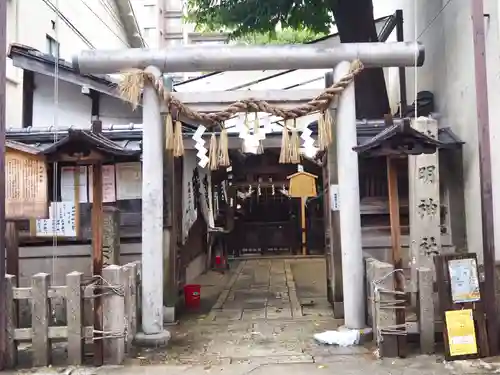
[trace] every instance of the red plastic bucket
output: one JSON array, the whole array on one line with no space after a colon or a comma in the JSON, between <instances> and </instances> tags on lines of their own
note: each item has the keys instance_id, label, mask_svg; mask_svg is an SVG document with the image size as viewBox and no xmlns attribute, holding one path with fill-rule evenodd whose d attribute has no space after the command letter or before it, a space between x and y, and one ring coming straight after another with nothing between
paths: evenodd
<instances>
[{"instance_id":1,"label":"red plastic bucket","mask_svg":"<svg viewBox=\"0 0 500 375\"><path fill-rule=\"evenodd\" d=\"M185 304L186 308L191 309L197 309L200 307L201 289L201 285L193 284L189 284L184 286L184 290Z\"/></svg>"}]
</instances>

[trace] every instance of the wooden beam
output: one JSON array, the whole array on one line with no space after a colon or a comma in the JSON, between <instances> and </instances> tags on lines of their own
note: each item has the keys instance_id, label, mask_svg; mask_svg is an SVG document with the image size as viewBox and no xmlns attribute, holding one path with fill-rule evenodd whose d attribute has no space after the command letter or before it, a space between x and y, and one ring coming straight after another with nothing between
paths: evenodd
<instances>
[{"instance_id":1,"label":"wooden beam","mask_svg":"<svg viewBox=\"0 0 500 375\"><path fill-rule=\"evenodd\" d=\"M98 81L83 75L61 68L59 71L58 76L60 80L81 86L86 86L90 89L117 98L121 98L117 89L108 83ZM13 53L12 60L15 67L41 74L50 77L54 77L54 66L46 63L34 60L30 58L18 55Z\"/></svg>"},{"instance_id":2,"label":"wooden beam","mask_svg":"<svg viewBox=\"0 0 500 375\"><path fill-rule=\"evenodd\" d=\"M92 214L92 253L93 277L102 277L103 257L103 238L102 234L103 228L103 197L102 164L100 162L93 164L93 191ZM103 320L102 297L95 298L94 313L94 329L97 331L103 331ZM100 367L103 363L103 342L98 332L97 335L97 340L94 341L94 364ZM101 294L100 288L95 288L95 294Z\"/></svg>"},{"instance_id":3,"label":"wooden beam","mask_svg":"<svg viewBox=\"0 0 500 375\"><path fill-rule=\"evenodd\" d=\"M318 89L303 89L301 90L277 90L255 91L247 90L203 92L204 91L192 92L177 92L173 94L176 98L195 111L204 112L216 112L224 110L231 104L238 101L242 101L250 99L265 101L272 105L277 105L284 109L290 109L306 103L318 96L324 90ZM162 106L162 112L168 112L167 106Z\"/></svg>"},{"instance_id":4,"label":"wooden beam","mask_svg":"<svg viewBox=\"0 0 500 375\"><path fill-rule=\"evenodd\" d=\"M15 221L7 221L6 226L6 250L7 254L6 273L15 277L15 285L19 285L19 238L18 233L17 226Z\"/></svg>"},{"instance_id":5,"label":"wooden beam","mask_svg":"<svg viewBox=\"0 0 500 375\"><path fill-rule=\"evenodd\" d=\"M92 257L93 273L94 277L102 278L103 258L103 188L102 165L101 161L93 162L92 181L93 185L92 196L93 199L92 204ZM103 310L102 297L98 297L94 299L94 330L103 332ZM103 365L103 341L100 334L96 333L97 338L94 342L94 365L99 366ZM102 130L102 124L99 120L92 123L92 130L97 133ZM94 288L94 294L101 294L102 290L99 288ZM102 285L101 279L98 283Z\"/></svg>"},{"instance_id":6,"label":"wooden beam","mask_svg":"<svg viewBox=\"0 0 500 375\"><path fill-rule=\"evenodd\" d=\"M392 260L394 270L402 270L403 266L401 248L401 235L400 222L399 201L399 197L397 179L397 170L396 159L387 156L387 174L388 182L389 204L390 215ZM383 339L397 340L397 345L399 357L406 357L406 334L390 337L387 336ZM404 292L404 274L399 271L395 271L394 278L395 290L399 292ZM396 311L396 325L405 324L405 309L398 308ZM397 300L402 300L401 296L397 296Z\"/></svg>"},{"instance_id":7,"label":"wooden beam","mask_svg":"<svg viewBox=\"0 0 500 375\"><path fill-rule=\"evenodd\" d=\"M270 134L262 141L264 149L271 148L281 148L281 134ZM228 139L228 148L237 150L238 149L242 150L243 141L240 137L230 136ZM196 142L191 138L184 138L184 146L187 150L191 149L195 149ZM209 139L211 135L210 134L202 138L204 138L206 142L204 146L208 148L209 143ZM314 136L311 138L316 139L316 137Z\"/></svg>"}]
</instances>

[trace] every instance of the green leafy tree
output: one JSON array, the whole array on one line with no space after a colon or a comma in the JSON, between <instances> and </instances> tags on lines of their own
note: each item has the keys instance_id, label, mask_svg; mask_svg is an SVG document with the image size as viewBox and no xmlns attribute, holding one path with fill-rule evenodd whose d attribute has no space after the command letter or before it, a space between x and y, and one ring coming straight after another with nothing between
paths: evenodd
<instances>
[{"instance_id":1,"label":"green leafy tree","mask_svg":"<svg viewBox=\"0 0 500 375\"><path fill-rule=\"evenodd\" d=\"M377 42L378 38L373 15L373 4L371 0L218 0L187 0L188 8L188 18L199 26L201 31L229 31L231 38L235 39L244 38L248 41L252 35L269 35L269 41L274 40L281 33L276 29L287 30L293 30L318 34L328 34L332 26L336 24L341 42L345 43L368 42ZM358 118L375 118L380 117L389 112L389 104L382 68L364 70L356 79L356 104Z\"/></svg>"},{"instance_id":2,"label":"green leafy tree","mask_svg":"<svg viewBox=\"0 0 500 375\"><path fill-rule=\"evenodd\" d=\"M258 45L275 44L298 44L310 42L321 38L327 36L327 34L314 32L310 30L296 30L289 28L287 29L281 30L271 33L256 33L246 34L236 38L235 39L236 44Z\"/></svg>"}]
</instances>

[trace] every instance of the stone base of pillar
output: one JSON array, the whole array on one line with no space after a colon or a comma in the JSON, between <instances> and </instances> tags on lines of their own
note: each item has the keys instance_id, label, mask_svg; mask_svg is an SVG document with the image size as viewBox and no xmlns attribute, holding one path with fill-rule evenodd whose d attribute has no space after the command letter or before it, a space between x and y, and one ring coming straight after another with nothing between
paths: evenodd
<instances>
[{"instance_id":1,"label":"stone base of pillar","mask_svg":"<svg viewBox=\"0 0 500 375\"><path fill-rule=\"evenodd\" d=\"M152 334L146 334L142 332L137 333L134 339L134 344L141 347L153 347L155 348L168 346L167 345L171 337L170 331L165 330L158 333Z\"/></svg>"}]
</instances>

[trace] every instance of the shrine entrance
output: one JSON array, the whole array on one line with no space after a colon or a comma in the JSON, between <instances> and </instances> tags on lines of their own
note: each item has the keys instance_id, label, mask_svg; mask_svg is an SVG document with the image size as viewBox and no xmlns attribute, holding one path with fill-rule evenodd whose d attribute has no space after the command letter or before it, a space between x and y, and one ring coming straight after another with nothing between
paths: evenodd
<instances>
[{"instance_id":1,"label":"shrine entrance","mask_svg":"<svg viewBox=\"0 0 500 375\"><path fill-rule=\"evenodd\" d=\"M230 120L238 113L263 112L285 121L281 130L281 142L274 147L271 139L261 138L246 130L236 129L244 140L268 150L278 146L282 152L274 158L283 166L262 162L251 178L241 181L248 190L260 187L261 195L266 176L263 167L294 168L288 176L296 172L301 159L299 152L300 147L311 151L315 144L311 129L297 127L295 120L308 115L318 114L318 148L336 155L337 177L329 173L329 185L337 187L343 209L336 208L341 224L339 229L342 265L349 273L343 271L343 294L345 325L356 330L366 325L364 266L362 250L359 195L358 156L353 150L357 143L354 78L364 67L421 66L424 61L424 47L417 43L344 43L332 48L309 46L225 46L209 48L180 48L160 50L84 51L74 58L73 64L79 72L100 74L124 72L120 87L121 96L136 108L143 101L142 204L142 268L149 272L143 272L141 282L143 301L141 313L143 338L147 340L160 335L169 336L163 329L163 321L175 322L175 305L173 295L178 289L175 271L179 234L175 213L179 204L173 193L175 177L174 158L183 156L185 147L196 149L200 168L208 167L214 176L221 168L225 174L228 169L246 171L229 161L229 150L242 148L237 139L229 139ZM282 90L256 91L235 89L216 92L177 92L165 73L212 71L251 71L281 69L330 69L335 68L325 91ZM300 233L302 253L307 252L304 234L307 230L304 209L320 189L310 184L311 189L303 194L290 194L301 200L301 230L286 231L284 223L296 228L294 203L282 204L273 199L266 199L266 205L251 203L239 204L244 213L243 228L234 233L252 233L249 212L259 213L254 218L262 219L277 206L283 206L281 214L267 220L281 230L259 233L259 239L277 237L263 245L244 240L245 249L286 249L293 253L295 233ZM217 218L211 217L209 228L224 233L237 225L236 213L227 228L218 228ZM183 129L188 123L195 126L188 143ZM291 309L301 314L300 304L290 296ZM280 182L289 171L270 181L271 197L274 182ZM280 282L292 275L286 270L278 273ZM233 188L228 200L230 205L239 191ZM322 172L313 175L317 185ZM327 255L327 263L333 260L332 252ZM208 212L218 212L217 207L209 207ZM330 262L338 269L340 262ZM286 120L293 120L291 126L286 125ZM281 221L287 213L290 219ZM252 277L246 277L246 282L252 282ZM328 267L328 275L335 267Z\"/></svg>"},{"instance_id":2,"label":"shrine entrance","mask_svg":"<svg viewBox=\"0 0 500 375\"><path fill-rule=\"evenodd\" d=\"M232 186L234 226L228 237L228 255L236 257L262 255L278 255L319 254L324 253L324 230L322 200L321 192L315 197L305 201L305 212L306 250L304 254L302 240L301 199L291 197L289 191L289 177L298 171L297 165L287 164L279 164L279 149L270 148L259 155L232 153L233 165L231 173ZM321 167L311 160L303 159L301 169L315 176L321 176ZM322 180L317 180L319 187Z\"/></svg>"}]
</instances>

